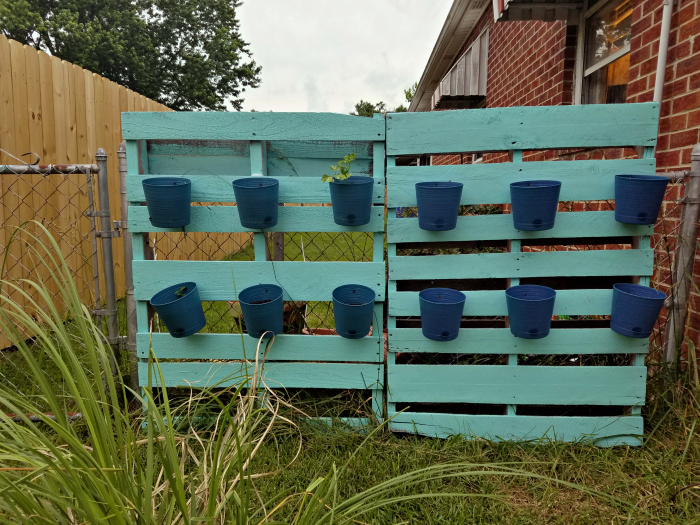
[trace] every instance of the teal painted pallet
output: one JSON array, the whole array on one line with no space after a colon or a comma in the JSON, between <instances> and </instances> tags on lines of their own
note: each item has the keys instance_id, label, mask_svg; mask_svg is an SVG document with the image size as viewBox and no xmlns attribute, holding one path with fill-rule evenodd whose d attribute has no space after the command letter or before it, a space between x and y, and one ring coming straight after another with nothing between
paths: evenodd
<instances>
[{"instance_id":1,"label":"teal painted pallet","mask_svg":"<svg viewBox=\"0 0 700 525\"><path fill-rule=\"evenodd\" d=\"M372 262L316 262L266 261L265 238L261 231L254 232L255 262L144 260L143 240L149 232L206 232L221 233L253 231L241 227L236 206L226 205L235 201L231 181L251 174L276 177L279 181L281 203L321 204L330 202L329 186L319 179L341 157L354 151L357 157L352 170L355 176L372 175L376 183L373 203L384 204L384 121L329 114L187 113L124 114L123 133L127 143L129 222L134 244L133 265L138 328L137 343L141 385L146 384L147 358L151 349L160 360L178 359L160 364L166 386L195 387L222 382L220 386L242 382L247 360L253 360L257 341L247 335L203 333L177 340L165 333L148 334L147 300L158 290L184 280L196 281L203 301L234 301L242 288L262 282L281 283L288 301L330 301L333 288L350 282L368 285L379 293L374 318L383 319L385 268L383 260L384 226L383 206L375 208L370 224L360 227L344 227L334 224L331 207L281 206L278 225L268 232L371 232ZM370 390L373 410L379 417L383 413L384 341L382 330L375 326L374 335L355 341L334 336L280 334L267 354L263 377L271 388L318 388ZM188 227L168 230L151 227L144 201L141 180L154 176L180 176L192 180L192 202L207 204L192 207L192 221ZM365 420L349 418L354 424Z\"/></svg>"},{"instance_id":2,"label":"teal painted pallet","mask_svg":"<svg viewBox=\"0 0 700 525\"><path fill-rule=\"evenodd\" d=\"M614 175L624 173L655 174L655 163L650 147L656 143L658 104L603 106L508 108L389 115L387 120L388 304L387 406L392 430L438 437L456 435L493 439L586 441L601 446L640 445L644 427L640 412L645 396L646 372L643 361L649 341L623 337L605 328L553 329L545 339L529 340L514 337L508 328L463 328L453 342L434 342L423 337L421 329L397 327L403 317L414 319L420 315L418 292L398 291L399 282L422 280L440 286L443 279L506 279L509 286L519 284L521 277L554 278L609 276L637 276L646 285L653 270L653 253L649 243L653 227L625 225L614 221L614 212L561 212L552 230L540 232L515 231L510 215L459 216L456 229L442 233L419 230L417 218L396 218L396 208L416 206L415 183L424 181L449 180L463 183L462 205L510 204L510 182L535 179L563 181L560 201L614 200ZM645 158L560 162L522 162L523 150L642 145ZM605 316L610 314L612 289L568 289L558 290L554 316ZM395 156L467 152L498 152L508 152L512 162L446 166L396 166ZM520 357L570 355L629 356L630 366L527 366ZM468 290L464 316L508 318L504 290ZM472 248L480 242L506 241L507 252L455 255L397 256L397 248L440 249L440 243L472 242ZM598 244L598 250L545 251L521 252L521 244L536 246L539 238L546 244L577 244ZM469 355L508 355L508 365L467 365ZM593 414L589 417L529 415L535 409L519 411L518 405L547 405L549 413ZM577 412L578 407L607 406L625 416L607 417L590 408ZM424 354L422 362L443 362L451 355L453 364L411 364L419 357L405 354ZM470 411L473 403L488 415L444 412ZM610 249L622 240L635 249ZM437 414L430 408L436 404L443 407ZM396 354L404 354L398 365Z\"/></svg>"}]
</instances>

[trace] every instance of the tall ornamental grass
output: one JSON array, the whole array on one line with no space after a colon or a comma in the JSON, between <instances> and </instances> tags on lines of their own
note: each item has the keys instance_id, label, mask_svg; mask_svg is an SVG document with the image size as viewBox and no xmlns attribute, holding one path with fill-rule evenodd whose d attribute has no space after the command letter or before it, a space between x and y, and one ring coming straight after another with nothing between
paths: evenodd
<instances>
[{"instance_id":1,"label":"tall ornamental grass","mask_svg":"<svg viewBox=\"0 0 700 525\"><path fill-rule=\"evenodd\" d=\"M0 523L87 524L313 524L362 523L362 515L388 505L421 498L488 497L480 494L458 493L420 494L419 488L434 481L486 476L545 478L507 464L441 463L384 480L378 479L376 485L343 500L338 495L345 473L354 454L300 491L289 490L265 499L255 488L256 479L277 475L279 471L257 472L253 463L256 453L270 441L290 431L302 435L289 415L293 409L264 384L262 373L264 361L260 341L245 373L229 388L205 388L191 391L189 397L170 399L167 389L150 388L163 382L157 361L152 354L148 363L148 388L133 392L115 368L115 356L80 298L70 271L55 240L40 223L21 230L18 239L50 276L50 283L5 279L0 282L0 329L11 338L37 388L32 396L0 383ZM63 389L57 392L37 356L37 347L60 372ZM74 407L81 416L75 421L67 415L67 407ZM58 289L60 301L55 302L49 288ZM21 306L10 297L21 297L29 306ZM26 334L35 334L34 340L26 340Z\"/></svg>"}]
</instances>

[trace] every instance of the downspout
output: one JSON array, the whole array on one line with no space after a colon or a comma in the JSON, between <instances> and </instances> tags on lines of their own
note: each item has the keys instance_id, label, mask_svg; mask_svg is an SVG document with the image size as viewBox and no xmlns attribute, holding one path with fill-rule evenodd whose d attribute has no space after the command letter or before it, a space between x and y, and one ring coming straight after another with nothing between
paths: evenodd
<instances>
[{"instance_id":1,"label":"downspout","mask_svg":"<svg viewBox=\"0 0 700 525\"><path fill-rule=\"evenodd\" d=\"M656 73L653 101L657 102L661 105L663 94L663 90L665 78L670 30L673 7L673 0L663 0L663 10L661 26L661 30Z\"/></svg>"}]
</instances>

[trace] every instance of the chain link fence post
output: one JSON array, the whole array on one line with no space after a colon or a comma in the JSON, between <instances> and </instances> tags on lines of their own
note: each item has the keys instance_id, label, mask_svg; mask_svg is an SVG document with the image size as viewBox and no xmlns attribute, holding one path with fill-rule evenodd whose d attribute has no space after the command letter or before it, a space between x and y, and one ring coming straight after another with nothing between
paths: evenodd
<instances>
[{"instance_id":1,"label":"chain link fence post","mask_svg":"<svg viewBox=\"0 0 700 525\"><path fill-rule=\"evenodd\" d=\"M96 158L98 169L98 192L100 209L99 213L101 230L96 233L96 237L101 238L103 270L105 286L106 311L103 312L107 322L108 342L117 350L119 345L119 333L114 272L114 264L112 246L112 238L120 235L118 231L112 231L111 224L107 162L107 154L103 148L99 148L96 153Z\"/></svg>"},{"instance_id":2,"label":"chain link fence post","mask_svg":"<svg viewBox=\"0 0 700 525\"><path fill-rule=\"evenodd\" d=\"M669 312L665 330L664 351L664 362L673 363L676 359L677 351L683 343L688 306L692 284L698 233L698 213L700 209L700 144L696 144L692 152L691 159L691 168L684 193L680 224L673 260L672 279L674 286L669 294L666 304Z\"/></svg>"},{"instance_id":3,"label":"chain link fence post","mask_svg":"<svg viewBox=\"0 0 700 525\"><path fill-rule=\"evenodd\" d=\"M126 143L122 142L117 151L120 182L121 212L121 222L114 221L114 225L119 228L122 234L124 253L125 291L125 300L127 339L126 346L129 358L129 369L132 388L138 389L138 362L136 348L136 339L137 325L132 266L133 253L132 240L128 226L128 203L126 187L127 164L126 155Z\"/></svg>"}]
</instances>

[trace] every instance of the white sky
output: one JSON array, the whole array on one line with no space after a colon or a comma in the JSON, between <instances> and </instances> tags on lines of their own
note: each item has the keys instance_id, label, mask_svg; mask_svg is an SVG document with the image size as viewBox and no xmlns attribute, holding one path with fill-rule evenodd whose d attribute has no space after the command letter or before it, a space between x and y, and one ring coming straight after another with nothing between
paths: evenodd
<instances>
[{"instance_id":1,"label":"white sky","mask_svg":"<svg viewBox=\"0 0 700 525\"><path fill-rule=\"evenodd\" d=\"M243 92L243 111L300 111L349 113L361 98L373 102L384 101L390 109L404 102L403 90L419 80L453 0L245 0L238 10L242 36L249 43L253 57L262 68L261 87Z\"/></svg>"}]
</instances>

